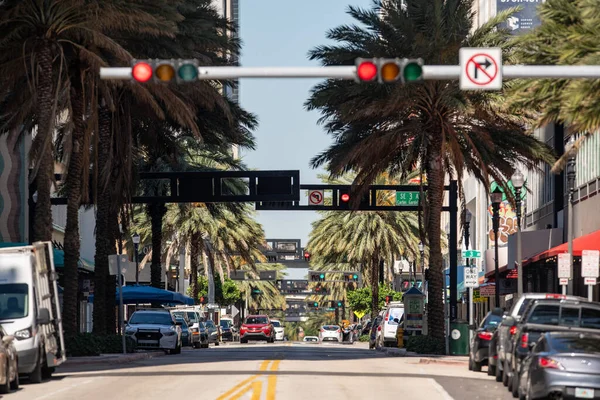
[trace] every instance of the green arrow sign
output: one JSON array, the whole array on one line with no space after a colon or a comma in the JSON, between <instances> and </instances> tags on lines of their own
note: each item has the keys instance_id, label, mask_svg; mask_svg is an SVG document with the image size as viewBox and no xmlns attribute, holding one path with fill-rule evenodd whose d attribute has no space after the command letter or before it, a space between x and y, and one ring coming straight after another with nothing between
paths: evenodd
<instances>
[{"instance_id":1,"label":"green arrow sign","mask_svg":"<svg viewBox=\"0 0 600 400\"><path fill-rule=\"evenodd\" d=\"M462 251L462 258L481 258L482 256L482 252L478 250L465 250L467 251Z\"/></svg>"}]
</instances>

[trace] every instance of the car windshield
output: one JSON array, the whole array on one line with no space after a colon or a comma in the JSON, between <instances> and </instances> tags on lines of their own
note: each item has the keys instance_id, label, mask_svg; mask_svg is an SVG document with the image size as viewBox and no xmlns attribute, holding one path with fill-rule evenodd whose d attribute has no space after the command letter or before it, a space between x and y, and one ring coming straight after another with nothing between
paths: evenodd
<instances>
[{"instance_id":1,"label":"car windshield","mask_svg":"<svg viewBox=\"0 0 600 400\"><path fill-rule=\"evenodd\" d=\"M268 323L268 319L265 317L248 317L245 323L248 324L266 324Z\"/></svg>"},{"instance_id":2,"label":"car windshield","mask_svg":"<svg viewBox=\"0 0 600 400\"><path fill-rule=\"evenodd\" d=\"M180 312L174 312L172 313L176 319L185 319L185 315L184 312L178 311Z\"/></svg>"},{"instance_id":3,"label":"car windshield","mask_svg":"<svg viewBox=\"0 0 600 400\"><path fill-rule=\"evenodd\" d=\"M145 312L135 312L130 319L129 324L139 324L162 325L172 325L173 321L171 316L168 312L163 313L157 312L153 313Z\"/></svg>"},{"instance_id":4,"label":"car windshield","mask_svg":"<svg viewBox=\"0 0 600 400\"><path fill-rule=\"evenodd\" d=\"M224 328L229 328L233 325L232 324L231 320L221 320L220 322L220 326Z\"/></svg>"},{"instance_id":5,"label":"car windshield","mask_svg":"<svg viewBox=\"0 0 600 400\"><path fill-rule=\"evenodd\" d=\"M182 323L182 327L186 328L188 326L187 323L184 318L180 316L176 316L175 318L177 322L178 322Z\"/></svg>"},{"instance_id":6,"label":"car windshield","mask_svg":"<svg viewBox=\"0 0 600 400\"><path fill-rule=\"evenodd\" d=\"M325 325L327 326L323 326L323 329L327 331L336 331L340 329L340 327L336 325Z\"/></svg>"},{"instance_id":7,"label":"car windshield","mask_svg":"<svg viewBox=\"0 0 600 400\"><path fill-rule=\"evenodd\" d=\"M561 353L600 353L600 336L596 335L592 335L580 334L581 335L567 336L557 336L551 337L548 341L552 350Z\"/></svg>"},{"instance_id":8,"label":"car windshield","mask_svg":"<svg viewBox=\"0 0 600 400\"><path fill-rule=\"evenodd\" d=\"M28 285L23 283L14 283L10 284L0 284L0 320L6 320L23 318L28 316L29 304L28 289Z\"/></svg>"},{"instance_id":9,"label":"car windshield","mask_svg":"<svg viewBox=\"0 0 600 400\"><path fill-rule=\"evenodd\" d=\"M194 323L198 322L198 318L196 313L194 312L187 312L187 316L189 320L193 323Z\"/></svg>"},{"instance_id":10,"label":"car windshield","mask_svg":"<svg viewBox=\"0 0 600 400\"><path fill-rule=\"evenodd\" d=\"M209 320L205 322L206 327L209 328L214 328L215 326L214 322L211 320Z\"/></svg>"},{"instance_id":11,"label":"car windshield","mask_svg":"<svg viewBox=\"0 0 600 400\"><path fill-rule=\"evenodd\" d=\"M273 326L276 327L281 327L281 325L279 321L271 321Z\"/></svg>"},{"instance_id":12,"label":"car windshield","mask_svg":"<svg viewBox=\"0 0 600 400\"><path fill-rule=\"evenodd\" d=\"M483 321L482 326L483 328L492 329L496 329L498 326L502 321L502 317L497 315L491 314Z\"/></svg>"}]
</instances>

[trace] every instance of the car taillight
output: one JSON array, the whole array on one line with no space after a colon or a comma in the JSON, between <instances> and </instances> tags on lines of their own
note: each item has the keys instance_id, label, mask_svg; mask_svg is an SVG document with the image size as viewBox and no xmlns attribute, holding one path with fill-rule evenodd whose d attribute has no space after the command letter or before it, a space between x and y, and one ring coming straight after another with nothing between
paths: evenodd
<instances>
[{"instance_id":1,"label":"car taillight","mask_svg":"<svg viewBox=\"0 0 600 400\"><path fill-rule=\"evenodd\" d=\"M513 326L510 328L510 332L511 336L514 336L515 335L517 330L517 326Z\"/></svg>"},{"instance_id":2,"label":"car taillight","mask_svg":"<svg viewBox=\"0 0 600 400\"><path fill-rule=\"evenodd\" d=\"M521 335L521 342L520 347L523 348L528 348L528 341L529 343L528 333L525 333Z\"/></svg>"},{"instance_id":3,"label":"car taillight","mask_svg":"<svg viewBox=\"0 0 600 400\"><path fill-rule=\"evenodd\" d=\"M491 340L491 339L493 335L491 332L482 332L478 333L478 338L482 340Z\"/></svg>"},{"instance_id":4,"label":"car taillight","mask_svg":"<svg viewBox=\"0 0 600 400\"><path fill-rule=\"evenodd\" d=\"M556 369L564 369L561 364L557 362L557 361L550 358L545 357L541 357L538 359L538 363L539 367L543 368Z\"/></svg>"},{"instance_id":5,"label":"car taillight","mask_svg":"<svg viewBox=\"0 0 600 400\"><path fill-rule=\"evenodd\" d=\"M566 299L567 297L566 295L558 294L546 294L545 298L548 299Z\"/></svg>"}]
</instances>

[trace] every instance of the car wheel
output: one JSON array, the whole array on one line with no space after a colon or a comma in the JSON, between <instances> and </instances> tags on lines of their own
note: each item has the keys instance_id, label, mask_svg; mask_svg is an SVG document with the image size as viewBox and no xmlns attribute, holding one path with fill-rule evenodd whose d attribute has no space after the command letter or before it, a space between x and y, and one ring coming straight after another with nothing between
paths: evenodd
<instances>
[{"instance_id":1,"label":"car wheel","mask_svg":"<svg viewBox=\"0 0 600 400\"><path fill-rule=\"evenodd\" d=\"M202 344L201 347L202 348L207 349L205 348L209 348L209 344L207 342L206 344Z\"/></svg>"},{"instance_id":2,"label":"car wheel","mask_svg":"<svg viewBox=\"0 0 600 400\"><path fill-rule=\"evenodd\" d=\"M490 376L495 376L496 372L496 366L490 365L488 360L488 368L487 375Z\"/></svg>"},{"instance_id":3,"label":"car wheel","mask_svg":"<svg viewBox=\"0 0 600 400\"><path fill-rule=\"evenodd\" d=\"M218 340L216 343L215 341L215 346L219 346L220 344Z\"/></svg>"},{"instance_id":4,"label":"car wheel","mask_svg":"<svg viewBox=\"0 0 600 400\"><path fill-rule=\"evenodd\" d=\"M473 362L470 356L469 355L468 366L468 370L471 371L473 370Z\"/></svg>"},{"instance_id":5,"label":"car wheel","mask_svg":"<svg viewBox=\"0 0 600 400\"><path fill-rule=\"evenodd\" d=\"M42 358L41 355L34 369L30 375L29 374L29 379L31 383L41 383L43 379L42 374Z\"/></svg>"},{"instance_id":6,"label":"car wheel","mask_svg":"<svg viewBox=\"0 0 600 400\"><path fill-rule=\"evenodd\" d=\"M495 378L496 382L502 382L503 376L502 369L500 369L500 361L498 358L497 364L495 368Z\"/></svg>"},{"instance_id":7,"label":"car wheel","mask_svg":"<svg viewBox=\"0 0 600 400\"><path fill-rule=\"evenodd\" d=\"M7 361L5 369L6 373L6 380L5 384L0 385L0 393L2 394L6 394L10 392L10 379L9 368L9 364Z\"/></svg>"},{"instance_id":8,"label":"car wheel","mask_svg":"<svg viewBox=\"0 0 600 400\"><path fill-rule=\"evenodd\" d=\"M15 379L11 382L10 383L10 389L14 391L18 390L20 384L18 370L18 363L16 367L17 369L15 372Z\"/></svg>"},{"instance_id":9,"label":"car wheel","mask_svg":"<svg viewBox=\"0 0 600 400\"><path fill-rule=\"evenodd\" d=\"M508 387L509 380L508 371L508 365L506 361L506 359L503 366L502 378L502 382L505 387Z\"/></svg>"},{"instance_id":10,"label":"car wheel","mask_svg":"<svg viewBox=\"0 0 600 400\"><path fill-rule=\"evenodd\" d=\"M475 361L473 361L473 371L476 372L481 372L482 367L481 363L479 363Z\"/></svg>"}]
</instances>

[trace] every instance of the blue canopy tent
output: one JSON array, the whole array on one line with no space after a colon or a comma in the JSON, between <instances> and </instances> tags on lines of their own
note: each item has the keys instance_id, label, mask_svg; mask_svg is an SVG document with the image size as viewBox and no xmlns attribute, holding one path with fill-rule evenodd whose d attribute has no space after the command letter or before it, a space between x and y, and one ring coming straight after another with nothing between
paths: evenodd
<instances>
[{"instance_id":1,"label":"blue canopy tent","mask_svg":"<svg viewBox=\"0 0 600 400\"><path fill-rule=\"evenodd\" d=\"M192 298L178 293L156 288L148 286L125 286L123 289L123 304L149 303L172 304L178 304L193 305L194 301ZM119 293L118 288L115 294L116 305L119 303ZM93 303L94 299L94 295L88 297L88 302Z\"/></svg>"}]
</instances>

